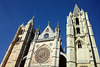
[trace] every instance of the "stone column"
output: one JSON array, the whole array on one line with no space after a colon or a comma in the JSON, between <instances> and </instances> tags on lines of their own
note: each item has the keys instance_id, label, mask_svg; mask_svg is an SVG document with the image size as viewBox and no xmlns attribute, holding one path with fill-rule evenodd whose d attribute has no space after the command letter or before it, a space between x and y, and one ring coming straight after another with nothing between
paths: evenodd
<instances>
[{"instance_id":1,"label":"stone column","mask_svg":"<svg viewBox=\"0 0 100 67\"><path fill-rule=\"evenodd\" d=\"M67 67L76 67L76 62L75 59L76 61L75 55L76 51L75 53L75 48L74 35L74 30L71 17L69 15L67 18L67 36L66 34L67 38Z\"/></svg>"}]
</instances>

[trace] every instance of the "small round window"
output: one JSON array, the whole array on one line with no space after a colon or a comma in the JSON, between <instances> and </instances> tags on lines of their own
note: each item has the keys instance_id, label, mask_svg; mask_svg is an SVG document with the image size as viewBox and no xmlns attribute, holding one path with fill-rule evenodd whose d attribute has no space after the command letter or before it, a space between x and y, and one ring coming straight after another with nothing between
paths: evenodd
<instances>
[{"instance_id":1,"label":"small round window","mask_svg":"<svg viewBox=\"0 0 100 67\"><path fill-rule=\"evenodd\" d=\"M49 34L45 34L44 37L44 38L48 38L49 36Z\"/></svg>"}]
</instances>

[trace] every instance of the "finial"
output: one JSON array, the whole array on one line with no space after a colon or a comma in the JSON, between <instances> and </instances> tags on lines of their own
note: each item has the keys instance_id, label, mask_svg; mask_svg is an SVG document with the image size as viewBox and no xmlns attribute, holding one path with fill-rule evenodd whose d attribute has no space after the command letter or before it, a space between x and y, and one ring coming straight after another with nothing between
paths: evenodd
<instances>
[{"instance_id":1,"label":"finial","mask_svg":"<svg viewBox=\"0 0 100 67\"><path fill-rule=\"evenodd\" d=\"M40 32L40 24L38 28L36 31L36 32Z\"/></svg>"},{"instance_id":2,"label":"finial","mask_svg":"<svg viewBox=\"0 0 100 67\"><path fill-rule=\"evenodd\" d=\"M50 21L48 21L48 26L50 23Z\"/></svg>"},{"instance_id":3,"label":"finial","mask_svg":"<svg viewBox=\"0 0 100 67\"><path fill-rule=\"evenodd\" d=\"M33 15L32 20L31 18L27 24L30 24L30 22L33 26L34 21L34 17Z\"/></svg>"},{"instance_id":4,"label":"finial","mask_svg":"<svg viewBox=\"0 0 100 67\"><path fill-rule=\"evenodd\" d=\"M21 27L24 26L24 23L20 25Z\"/></svg>"},{"instance_id":5,"label":"finial","mask_svg":"<svg viewBox=\"0 0 100 67\"><path fill-rule=\"evenodd\" d=\"M34 18L35 16L35 11L34 13Z\"/></svg>"},{"instance_id":6,"label":"finial","mask_svg":"<svg viewBox=\"0 0 100 67\"><path fill-rule=\"evenodd\" d=\"M59 28L59 22L57 22L57 27L55 28Z\"/></svg>"},{"instance_id":7,"label":"finial","mask_svg":"<svg viewBox=\"0 0 100 67\"><path fill-rule=\"evenodd\" d=\"M77 3L75 3L75 6L77 6Z\"/></svg>"},{"instance_id":8,"label":"finial","mask_svg":"<svg viewBox=\"0 0 100 67\"><path fill-rule=\"evenodd\" d=\"M84 10L82 9L80 10L84 12Z\"/></svg>"},{"instance_id":9,"label":"finial","mask_svg":"<svg viewBox=\"0 0 100 67\"><path fill-rule=\"evenodd\" d=\"M70 11L69 15L72 16L72 12Z\"/></svg>"},{"instance_id":10,"label":"finial","mask_svg":"<svg viewBox=\"0 0 100 67\"><path fill-rule=\"evenodd\" d=\"M55 32L60 32L59 23L58 21L57 24L57 25L55 29Z\"/></svg>"},{"instance_id":11,"label":"finial","mask_svg":"<svg viewBox=\"0 0 100 67\"><path fill-rule=\"evenodd\" d=\"M85 13L84 12L83 8L82 10L81 8L81 14Z\"/></svg>"},{"instance_id":12,"label":"finial","mask_svg":"<svg viewBox=\"0 0 100 67\"><path fill-rule=\"evenodd\" d=\"M34 16L31 18L34 19Z\"/></svg>"},{"instance_id":13,"label":"finial","mask_svg":"<svg viewBox=\"0 0 100 67\"><path fill-rule=\"evenodd\" d=\"M59 27L59 22L57 22L57 27Z\"/></svg>"}]
</instances>

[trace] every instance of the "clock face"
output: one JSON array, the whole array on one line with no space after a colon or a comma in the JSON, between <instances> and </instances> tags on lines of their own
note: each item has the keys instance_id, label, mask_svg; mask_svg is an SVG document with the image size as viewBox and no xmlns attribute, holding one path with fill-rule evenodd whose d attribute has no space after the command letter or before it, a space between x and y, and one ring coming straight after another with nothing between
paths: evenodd
<instances>
[{"instance_id":1,"label":"clock face","mask_svg":"<svg viewBox=\"0 0 100 67\"><path fill-rule=\"evenodd\" d=\"M45 34L44 37L44 38L48 38L49 36L49 34Z\"/></svg>"}]
</instances>

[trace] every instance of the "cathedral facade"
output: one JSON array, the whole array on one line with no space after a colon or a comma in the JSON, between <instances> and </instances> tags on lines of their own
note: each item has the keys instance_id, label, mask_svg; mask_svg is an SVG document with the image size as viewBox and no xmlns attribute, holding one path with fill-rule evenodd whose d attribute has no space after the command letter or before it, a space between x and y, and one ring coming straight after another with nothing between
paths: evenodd
<instances>
[{"instance_id":1,"label":"cathedral facade","mask_svg":"<svg viewBox=\"0 0 100 67\"><path fill-rule=\"evenodd\" d=\"M55 31L53 31L48 21L48 25L47 26L41 34L40 31L40 26L36 31L34 28L34 17L25 25L20 25L15 35L15 36L8 49L1 64L1 67L100 67L100 60L98 50L95 41L91 25L89 21L88 15L87 12L84 12L83 9L80 10L77 5L78 4L75 4L74 11L69 13L69 16L67 16L66 31L66 43L67 53L65 54L64 50L62 48L62 40L60 35L60 31L59 24L55 27Z\"/></svg>"}]
</instances>

